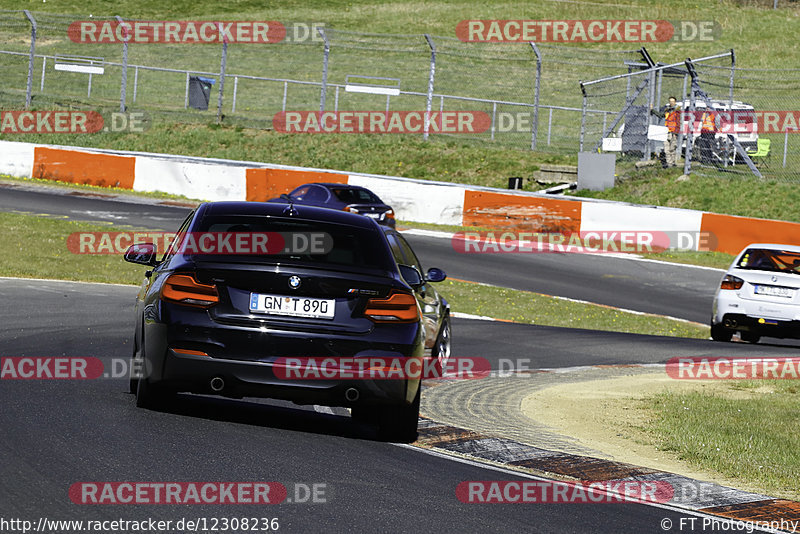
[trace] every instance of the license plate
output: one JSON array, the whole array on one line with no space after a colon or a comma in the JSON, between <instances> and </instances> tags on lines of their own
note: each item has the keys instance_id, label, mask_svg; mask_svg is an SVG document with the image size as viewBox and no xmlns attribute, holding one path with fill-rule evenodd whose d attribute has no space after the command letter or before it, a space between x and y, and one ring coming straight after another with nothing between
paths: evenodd
<instances>
[{"instance_id":1,"label":"license plate","mask_svg":"<svg viewBox=\"0 0 800 534\"><path fill-rule=\"evenodd\" d=\"M755 288L755 293L761 295L772 296L777 297L792 298L794 295L794 289L790 288L774 286L756 285Z\"/></svg>"},{"instance_id":2,"label":"license plate","mask_svg":"<svg viewBox=\"0 0 800 534\"><path fill-rule=\"evenodd\" d=\"M335 300L304 297L292 297L279 295L251 293L249 308L251 312L277 315L324 319L334 319Z\"/></svg>"},{"instance_id":3,"label":"license plate","mask_svg":"<svg viewBox=\"0 0 800 534\"><path fill-rule=\"evenodd\" d=\"M380 218L381 213L369 212L367 213L364 214L364 215L370 218L376 218L374 219Z\"/></svg>"}]
</instances>

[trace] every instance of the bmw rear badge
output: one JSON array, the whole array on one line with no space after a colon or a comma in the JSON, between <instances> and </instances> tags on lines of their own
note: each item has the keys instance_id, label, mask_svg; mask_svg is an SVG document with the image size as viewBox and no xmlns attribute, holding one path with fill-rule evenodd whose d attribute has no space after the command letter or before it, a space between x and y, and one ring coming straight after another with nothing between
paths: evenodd
<instances>
[{"instance_id":1,"label":"bmw rear badge","mask_svg":"<svg viewBox=\"0 0 800 534\"><path fill-rule=\"evenodd\" d=\"M777 276L772 275L774 276L771 277L771 281L773 282L777 282L778 280Z\"/></svg>"},{"instance_id":2,"label":"bmw rear badge","mask_svg":"<svg viewBox=\"0 0 800 534\"><path fill-rule=\"evenodd\" d=\"M288 284L290 288L294 289L298 289L301 285L301 281L300 277L296 276L291 276L288 280Z\"/></svg>"}]
</instances>

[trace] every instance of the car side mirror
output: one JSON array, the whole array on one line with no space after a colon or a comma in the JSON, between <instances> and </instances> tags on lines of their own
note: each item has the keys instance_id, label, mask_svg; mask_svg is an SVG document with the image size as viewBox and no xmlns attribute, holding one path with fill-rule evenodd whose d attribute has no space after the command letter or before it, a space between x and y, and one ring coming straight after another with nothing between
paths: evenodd
<instances>
[{"instance_id":1,"label":"car side mirror","mask_svg":"<svg viewBox=\"0 0 800 534\"><path fill-rule=\"evenodd\" d=\"M442 269L437 268L433 267L428 270L425 277L425 281L430 282L440 282L445 280L447 275Z\"/></svg>"},{"instance_id":2,"label":"car side mirror","mask_svg":"<svg viewBox=\"0 0 800 534\"><path fill-rule=\"evenodd\" d=\"M291 202L292 200L290 196L288 194L284 193L285 194L281 194L279 198L287 202Z\"/></svg>"},{"instance_id":3,"label":"car side mirror","mask_svg":"<svg viewBox=\"0 0 800 534\"><path fill-rule=\"evenodd\" d=\"M125 261L129 262L153 267L157 265L156 256L156 246L152 243L138 243L130 246L126 251L124 255Z\"/></svg>"},{"instance_id":4,"label":"car side mirror","mask_svg":"<svg viewBox=\"0 0 800 534\"><path fill-rule=\"evenodd\" d=\"M423 279L419 271L414 267L406 265L399 265L399 269L401 274L404 279L412 288L416 289L423 285Z\"/></svg>"}]
</instances>

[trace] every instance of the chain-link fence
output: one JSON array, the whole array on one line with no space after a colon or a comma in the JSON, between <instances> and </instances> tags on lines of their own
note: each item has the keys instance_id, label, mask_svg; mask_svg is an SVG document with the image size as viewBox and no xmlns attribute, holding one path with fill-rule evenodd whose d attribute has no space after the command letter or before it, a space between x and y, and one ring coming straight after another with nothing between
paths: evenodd
<instances>
[{"instance_id":1,"label":"chain-link fence","mask_svg":"<svg viewBox=\"0 0 800 534\"><path fill-rule=\"evenodd\" d=\"M457 134L460 139L557 152L575 152L581 117L581 98L576 88L578 78L588 75L597 76L627 72L625 63L639 57L638 51L604 51L557 45L466 43L452 37L424 35L389 35L341 31L300 22L282 22L288 34L283 41L267 45L219 42L204 44L88 42L73 31L77 21L89 21L96 25L139 22L125 17L99 17L19 11L0 11L0 67L7 76L0 90L0 107L17 110L27 102L38 110L53 107L138 110L182 122L218 118L227 123L269 129L276 112L291 110L382 110L481 111L491 117L491 127L476 134ZM207 112L191 108L190 89L194 77L202 77L211 85ZM348 79L365 84L390 84L399 90L393 96L348 92ZM457 135L431 132L432 138Z\"/></svg>"},{"instance_id":2,"label":"chain-link fence","mask_svg":"<svg viewBox=\"0 0 800 534\"><path fill-rule=\"evenodd\" d=\"M138 22L124 17L101 17L0 10L0 67L5 77L0 89L0 108L81 109L144 111L155 120L182 122L217 120L246 127L271 128L275 113L292 110L368 111L481 111L491 118L491 126L482 132L457 137L466 141L573 154L579 150L596 150L604 138L624 135L626 151L641 157L659 154L660 145L648 142L634 150L627 145L636 132L659 121L648 112L651 105L658 110L671 94L684 101L692 88L689 73L683 64L652 70L647 50L611 50L582 46L524 43L503 44L463 42L456 38L431 35L397 35L348 32L304 22L283 22L287 37L273 44L226 43L192 43L92 42L73 30L79 20L97 25ZM732 51L694 61L698 83L714 102L740 102L747 110L792 110L800 81L800 70L760 70L736 68ZM757 161L765 177L800 178L800 137L781 132L759 132L757 138L770 141L768 157ZM208 110L194 109L190 90L197 76L204 78ZM383 94L350 91L351 85L391 87ZM736 158L721 158L723 169L734 173L744 169ZM756 139L740 138L746 149L762 150ZM431 131L427 139L457 135Z\"/></svg>"},{"instance_id":3,"label":"chain-link fence","mask_svg":"<svg viewBox=\"0 0 800 534\"><path fill-rule=\"evenodd\" d=\"M800 179L800 137L800 115L794 95L800 86L800 69L766 70L737 68L735 54L732 50L724 53L668 65L642 63L630 65L637 69L631 73L582 82L584 115L581 130L580 150L608 150L620 152L623 158L647 160L660 156L664 165L670 163L665 145L669 134L665 114L668 99L673 95L682 112L678 124L675 147L678 160L686 172L701 171L793 181ZM713 124L703 122L705 110L714 112L709 117Z\"/></svg>"}]
</instances>

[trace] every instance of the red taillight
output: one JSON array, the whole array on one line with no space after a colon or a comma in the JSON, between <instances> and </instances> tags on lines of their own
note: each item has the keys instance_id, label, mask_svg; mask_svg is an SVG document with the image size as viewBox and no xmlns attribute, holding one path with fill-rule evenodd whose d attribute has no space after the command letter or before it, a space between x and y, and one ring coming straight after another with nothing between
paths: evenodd
<instances>
[{"instance_id":1,"label":"red taillight","mask_svg":"<svg viewBox=\"0 0 800 534\"><path fill-rule=\"evenodd\" d=\"M343 208L343 211L345 211L358 214L359 213L358 209L352 206L348 205Z\"/></svg>"},{"instance_id":2,"label":"red taillight","mask_svg":"<svg viewBox=\"0 0 800 534\"><path fill-rule=\"evenodd\" d=\"M721 284L720 289L737 290L741 288L743 284L743 280L737 277L730 275L725 275L722 280Z\"/></svg>"},{"instance_id":3,"label":"red taillight","mask_svg":"<svg viewBox=\"0 0 800 534\"><path fill-rule=\"evenodd\" d=\"M414 322L419 320L419 310L416 299L412 294L401 292L393 292L386 298L373 298L368 301L364 314L368 318L375 322L384 322L405 323Z\"/></svg>"},{"instance_id":4,"label":"red taillight","mask_svg":"<svg viewBox=\"0 0 800 534\"><path fill-rule=\"evenodd\" d=\"M172 274L165 282L161 292L161 299L181 304L206 308L218 303L219 299L218 293L215 285L208 285L197 282L192 275L182 274Z\"/></svg>"},{"instance_id":5,"label":"red taillight","mask_svg":"<svg viewBox=\"0 0 800 534\"><path fill-rule=\"evenodd\" d=\"M189 349L175 348L173 346L172 350L177 353L187 355L203 356L208 357L208 353L201 351Z\"/></svg>"},{"instance_id":6,"label":"red taillight","mask_svg":"<svg viewBox=\"0 0 800 534\"><path fill-rule=\"evenodd\" d=\"M387 219L395 219L395 215L393 209L390 209L384 213L384 217Z\"/></svg>"}]
</instances>

